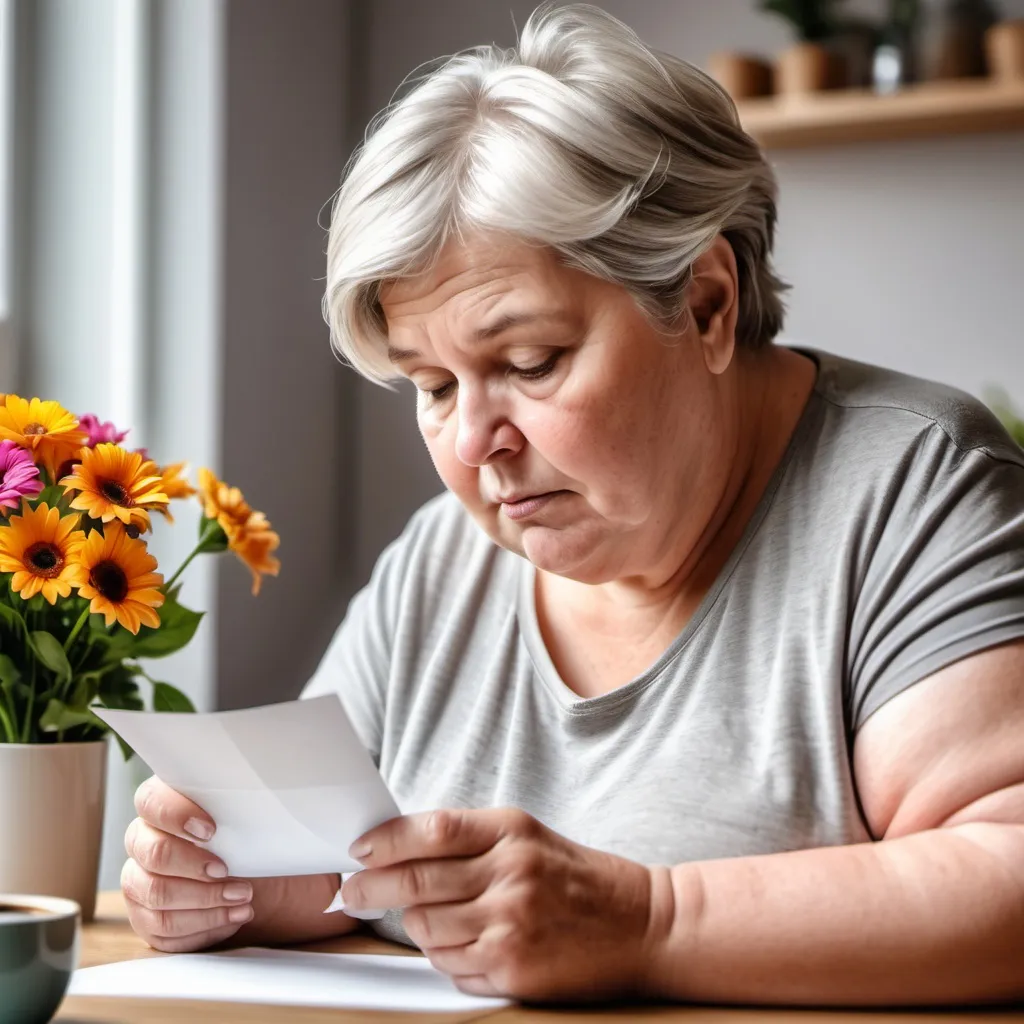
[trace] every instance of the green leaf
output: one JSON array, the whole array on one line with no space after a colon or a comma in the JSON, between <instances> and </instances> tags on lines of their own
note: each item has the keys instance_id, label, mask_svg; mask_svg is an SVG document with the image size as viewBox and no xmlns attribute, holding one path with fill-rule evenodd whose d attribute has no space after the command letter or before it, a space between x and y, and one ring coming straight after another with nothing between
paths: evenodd
<instances>
[{"instance_id":1,"label":"green leaf","mask_svg":"<svg viewBox=\"0 0 1024 1024\"><path fill-rule=\"evenodd\" d=\"M175 598L169 596L159 611L161 624L157 629L143 626L132 645L131 656L153 658L166 656L179 650L188 644L194 635L204 614L195 612L178 603Z\"/></svg>"},{"instance_id":2,"label":"green leaf","mask_svg":"<svg viewBox=\"0 0 1024 1024\"><path fill-rule=\"evenodd\" d=\"M72 708L57 699L50 699L39 721L39 726L43 732L52 732L65 731L77 726L86 725L94 726L106 732L108 728L89 708L80 710Z\"/></svg>"},{"instance_id":3,"label":"green leaf","mask_svg":"<svg viewBox=\"0 0 1024 1024\"><path fill-rule=\"evenodd\" d=\"M144 710L144 705L135 676L135 670L123 665L119 665L104 673L100 681L98 695L100 703L106 707L117 710Z\"/></svg>"},{"instance_id":4,"label":"green leaf","mask_svg":"<svg viewBox=\"0 0 1024 1024\"><path fill-rule=\"evenodd\" d=\"M7 655L0 653L0 686L14 688L20 681L21 677L21 673L14 661Z\"/></svg>"},{"instance_id":5,"label":"green leaf","mask_svg":"<svg viewBox=\"0 0 1024 1024\"><path fill-rule=\"evenodd\" d=\"M169 684L153 680L154 696L154 710L158 712L195 712L195 708L188 696Z\"/></svg>"},{"instance_id":6,"label":"green leaf","mask_svg":"<svg viewBox=\"0 0 1024 1024\"><path fill-rule=\"evenodd\" d=\"M44 631L33 631L30 635L30 641L40 661L63 681L67 682L71 679L72 673L71 667L61 644L52 634Z\"/></svg>"},{"instance_id":7,"label":"green leaf","mask_svg":"<svg viewBox=\"0 0 1024 1024\"><path fill-rule=\"evenodd\" d=\"M27 636L27 626L22 616L12 607L4 603L0 603L0 621L4 622L16 630L21 632Z\"/></svg>"},{"instance_id":8,"label":"green leaf","mask_svg":"<svg viewBox=\"0 0 1024 1024\"><path fill-rule=\"evenodd\" d=\"M211 519L203 515L199 523L199 537L202 542L201 551L207 553L222 552L228 548L228 538L225 532L216 519Z\"/></svg>"}]
</instances>

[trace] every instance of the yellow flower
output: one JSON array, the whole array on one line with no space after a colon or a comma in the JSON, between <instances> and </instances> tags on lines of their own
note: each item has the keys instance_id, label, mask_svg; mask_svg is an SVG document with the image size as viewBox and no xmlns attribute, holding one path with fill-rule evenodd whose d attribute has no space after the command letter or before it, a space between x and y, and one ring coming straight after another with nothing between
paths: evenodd
<instances>
[{"instance_id":1,"label":"yellow flower","mask_svg":"<svg viewBox=\"0 0 1024 1024\"><path fill-rule=\"evenodd\" d=\"M130 537L120 522L111 522L103 527L103 533L97 530L92 531L76 554L72 567L72 579L81 596L90 600L90 612L105 615L107 627L116 621L136 635L143 624L155 628L159 627L160 619L156 611L164 602L165 596L159 589L163 582L163 576L155 571L157 561L148 551L144 541Z\"/></svg>"},{"instance_id":2,"label":"yellow flower","mask_svg":"<svg viewBox=\"0 0 1024 1024\"><path fill-rule=\"evenodd\" d=\"M164 466L160 471L161 477L160 490L172 500L187 498L198 493L184 477L183 472L187 463L181 462ZM168 507L163 507L159 509L163 514L168 522L174 522L173 516Z\"/></svg>"},{"instance_id":3,"label":"yellow flower","mask_svg":"<svg viewBox=\"0 0 1024 1024\"><path fill-rule=\"evenodd\" d=\"M280 539L263 513L253 510L236 487L230 487L218 479L209 469L201 468L199 472L200 498L206 517L217 521L227 536L229 547L253 573L253 595L259 594L263 574L278 576L280 561L270 553L279 547Z\"/></svg>"},{"instance_id":4,"label":"yellow flower","mask_svg":"<svg viewBox=\"0 0 1024 1024\"><path fill-rule=\"evenodd\" d=\"M32 452L34 461L45 468L52 482L56 481L61 464L76 455L87 439L87 433L79 428L77 418L54 401L44 401L34 398L30 401L9 393L0 407L0 440L7 439Z\"/></svg>"},{"instance_id":5,"label":"yellow flower","mask_svg":"<svg viewBox=\"0 0 1024 1024\"><path fill-rule=\"evenodd\" d=\"M71 507L86 512L90 517L107 523L116 520L140 530L150 529L148 510L164 509L170 500L162 488L162 478L155 464L136 452L130 452L114 443L103 443L81 452L81 462L74 466L72 473L61 479L60 484L69 490L79 492L71 503Z\"/></svg>"},{"instance_id":6,"label":"yellow flower","mask_svg":"<svg viewBox=\"0 0 1024 1024\"><path fill-rule=\"evenodd\" d=\"M40 592L52 606L58 597L68 597L74 584L73 560L85 540L85 532L75 529L80 518L77 514L61 517L59 509L42 502L34 510L26 506L24 514L10 517L7 527L0 527L0 571L12 573L11 589L26 601Z\"/></svg>"},{"instance_id":7,"label":"yellow flower","mask_svg":"<svg viewBox=\"0 0 1024 1024\"><path fill-rule=\"evenodd\" d=\"M161 471L161 490L171 499L177 499L188 498L197 492L182 475L187 463L181 462L164 466Z\"/></svg>"}]
</instances>

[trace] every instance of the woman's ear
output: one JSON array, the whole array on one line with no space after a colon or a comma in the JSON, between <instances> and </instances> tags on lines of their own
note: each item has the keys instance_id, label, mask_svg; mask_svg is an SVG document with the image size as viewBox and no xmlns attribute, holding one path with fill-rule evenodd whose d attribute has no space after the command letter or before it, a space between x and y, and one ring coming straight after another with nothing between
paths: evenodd
<instances>
[{"instance_id":1,"label":"woman's ear","mask_svg":"<svg viewBox=\"0 0 1024 1024\"><path fill-rule=\"evenodd\" d=\"M693 325L698 334L707 367L714 374L721 374L728 368L734 355L738 308L738 270L731 244L720 234L708 250L694 262L687 294L687 303Z\"/></svg>"}]
</instances>

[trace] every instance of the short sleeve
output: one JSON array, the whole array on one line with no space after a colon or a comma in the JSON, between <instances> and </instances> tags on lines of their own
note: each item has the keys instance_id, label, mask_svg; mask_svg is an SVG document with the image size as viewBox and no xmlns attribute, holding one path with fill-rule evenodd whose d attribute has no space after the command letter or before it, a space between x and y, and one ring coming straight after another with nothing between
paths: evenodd
<instances>
[{"instance_id":1,"label":"short sleeve","mask_svg":"<svg viewBox=\"0 0 1024 1024\"><path fill-rule=\"evenodd\" d=\"M873 534L867 568L853 604L848 653L849 718L854 732L883 704L917 682L966 657L996 645L1024 637L1024 459L1004 445L997 455L983 448L962 450L938 427L931 428L905 460L889 486L876 493L868 533Z\"/></svg>"},{"instance_id":2,"label":"short sleeve","mask_svg":"<svg viewBox=\"0 0 1024 1024\"><path fill-rule=\"evenodd\" d=\"M331 641L316 671L299 696L303 699L334 693L338 695L360 739L378 766L380 762L387 686L390 673L395 625L399 612L403 562L402 551L403 541L399 539L386 549L377 562L369 582L351 601L344 619Z\"/></svg>"}]
</instances>

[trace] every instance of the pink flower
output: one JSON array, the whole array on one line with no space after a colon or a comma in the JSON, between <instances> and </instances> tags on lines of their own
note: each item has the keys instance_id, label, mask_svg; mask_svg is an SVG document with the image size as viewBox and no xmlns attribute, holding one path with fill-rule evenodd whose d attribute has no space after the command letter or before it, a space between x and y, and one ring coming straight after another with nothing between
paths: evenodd
<instances>
[{"instance_id":1,"label":"pink flower","mask_svg":"<svg viewBox=\"0 0 1024 1024\"><path fill-rule=\"evenodd\" d=\"M102 443L109 443L120 444L126 436L128 431L118 431L115 425L110 421L101 423L94 414L85 414L79 417L79 427L86 431L88 435L86 445L91 448Z\"/></svg>"},{"instance_id":2,"label":"pink flower","mask_svg":"<svg viewBox=\"0 0 1024 1024\"><path fill-rule=\"evenodd\" d=\"M43 490L43 484L38 469L33 460L30 452L19 447L9 440L5 440L0 443L0 508L19 509L23 497L34 498Z\"/></svg>"}]
</instances>

